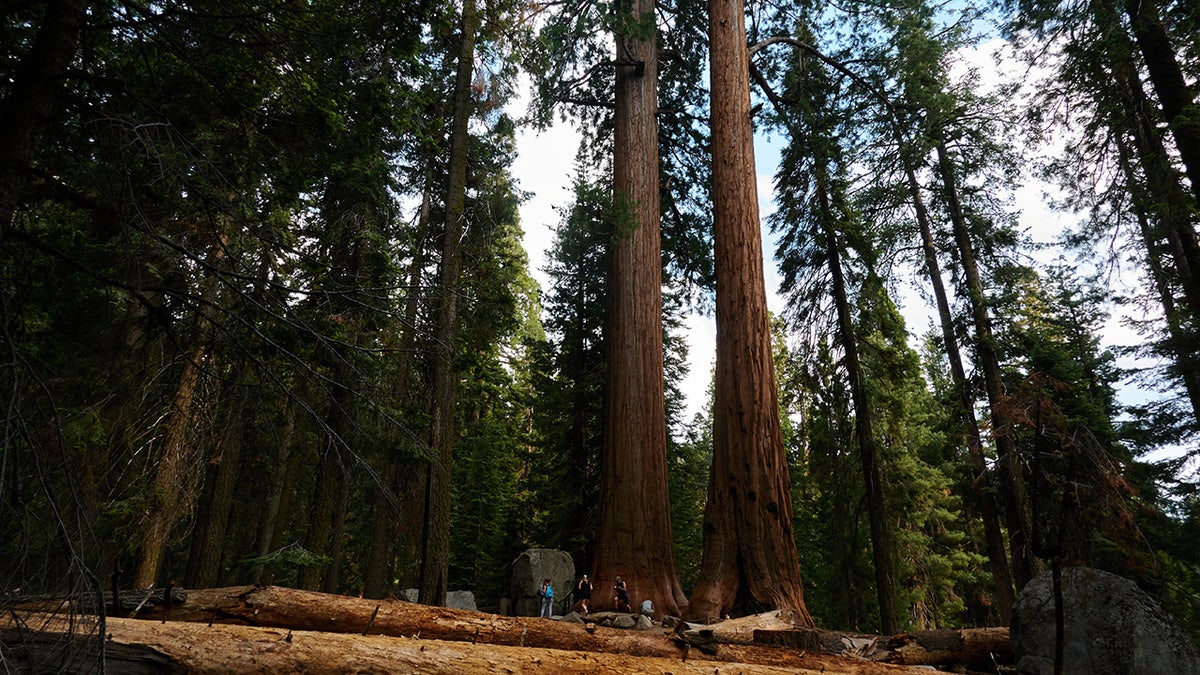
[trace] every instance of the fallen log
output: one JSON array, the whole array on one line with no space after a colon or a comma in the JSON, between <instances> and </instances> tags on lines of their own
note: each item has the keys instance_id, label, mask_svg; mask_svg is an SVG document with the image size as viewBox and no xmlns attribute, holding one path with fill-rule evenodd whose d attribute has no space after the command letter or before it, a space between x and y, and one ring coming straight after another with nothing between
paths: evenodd
<instances>
[{"instance_id":1,"label":"fallen log","mask_svg":"<svg viewBox=\"0 0 1200 675\"><path fill-rule=\"evenodd\" d=\"M242 586L217 589L189 590L185 603L171 607L157 606L139 615L141 619L237 624L330 632L411 637L488 644L568 649L678 658L683 654L682 645L660 632L641 632L525 617L511 617L417 604L395 599L373 600L274 586Z\"/></svg>"},{"instance_id":2,"label":"fallen log","mask_svg":"<svg viewBox=\"0 0 1200 675\"><path fill-rule=\"evenodd\" d=\"M372 600L273 586L245 586L220 589L189 590L186 603L172 607L157 607L139 616L143 619L237 624L305 630L390 636L465 642L480 645L500 645L583 651L692 661L701 660L717 665L733 661L781 667L820 669L826 660L825 655L813 655L777 647L751 644L746 629L755 619L740 620L733 629L722 627L744 635L747 639L727 642L718 649L695 649L684 639L669 630L639 631L526 617L511 617L416 604L394 599Z\"/></svg>"},{"instance_id":3,"label":"fallen log","mask_svg":"<svg viewBox=\"0 0 1200 675\"><path fill-rule=\"evenodd\" d=\"M593 652L408 638L190 622L114 618L106 621L103 643L105 647L104 667L108 672L226 674L233 675L288 672L323 673L364 672L418 672L431 675L473 673L564 673L621 675L643 673L710 675L727 670L745 675L775 675L792 674L889 675L910 671L906 668L850 659L820 661L813 667L781 666L736 662L718 664L711 662ZM11 617L0 620L0 637L6 645L21 645L5 654L22 660L10 662L20 671L35 672L27 664L56 665L55 670L82 670L99 664L99 639L82 640L75 634L78 646L69 653L70 662L47 660L44 650L50 645L61 645L72 637L72 626L62 617L44 623L37 633L21 630Z\"/></svg>"},{"instance_id":4,"label":"fallen log","mask_svg":"<svg viewBox=\"0 0 1200 675\"><path fill-rule=\"evenodd\" d=\"M1007 627L992 627L990 628L929 630L882 638L879 643L880 649L886 651L887 656L875 660L891 663L911 665L937 665L960 664L969 666L990 668L997 663L1008 664L1013 661L1009 641L1009 631Z\"/></svg>"},{"instance_id":5,"label":"fallen log","mask_svg":"<svg viewBox=\"0 0 1200 675\"><path fill-rule=\"evenodd\" d=\"M66 610L69 604L75 604L71 608L86 614L98 614L101 604L109 616L130 616L154 607L184 604L187 597L186 591L178 587L158 587L142 590L125 590L116 592L84 593L73 598L67 598L60 595L45 595L10 597L0 599L0 606L10 606L29 611L41 611L52 612Z\"/></svg>"},{"instance_id":6,"label":"fallen log","mask_svg":"<svg viewBox=\"0 0 1200 675\"><path fill-rule=\"evenodd\" d=\"M959 665L968 667L992 669L998 664L1003 665L1012 663L1008 629L1004 627L928 630L889 636L876 636L811 629L757 629L754 633L754 641L761 644L779 645L809 651L849 655L880 662L910 665Z\"/></svg>"},{"instance_id":7,"label":"fallen log","mask_svg":"<svg viewBox=\"0 0 1200 675\"><path fill-rule=\"evenodd\" d=\"M743 662L782 667L814 667L826 656L847 657L904 665L935 665L992 666L991 654L999 654L998 663L1007 663L1007 629L978 629L946 632L940 631L883 637L795 627L790 611L782 610L705 625L684 624L676 633L662 629L639 631L524 617L511 617L422 605L394 599L372 600L271 586L240 586L227 588L188 591L183 602L146 607L137 618L149 620L241 625L314 631L407 637L496 645L571 650L683 660L701 660L715 663ZM24 606L28 610L54 611L45 602Z\"/></svg>"}]
</instances>

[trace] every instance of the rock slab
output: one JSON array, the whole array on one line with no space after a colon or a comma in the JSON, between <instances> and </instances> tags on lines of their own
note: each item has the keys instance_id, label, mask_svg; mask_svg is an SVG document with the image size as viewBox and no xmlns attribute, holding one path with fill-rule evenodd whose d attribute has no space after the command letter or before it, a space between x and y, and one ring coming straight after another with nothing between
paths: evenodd
<instances>
[{"instance_id":1,"label":"rock slab","mask_svg":"<svg viewBox=\"0 0 1200 675\"><path fill-rule=\"evenodd\" d=\"M549 578L554 589L554 614L559 615L570 610L570 594L575 578L575 568L573 560L569 553L555 549L528 549L512 563L511 568L509 595L512 599L515 616L538 616L540 608L540 599L537 592L543 579Z\"/></svg>"},{"instance_id":2,"label":"rock slab","mask_svg":"<svg viewBox=\"0 0 1200 675\"><path fill-rule=\"evenodd\" d=\"M1200 658L1196 646L1168 613L1132 581L1097 569L1077 567L1062 571L1064 626L1063 659L1064 675L1160 675L1168 673L1200 675ZM1051 572L1045 572L1032 581L1018 595L1011 627L1011 644L1019 673L1027 675L1053 675L1055 647L1055 607Z\"/></svg>"},{"instance_id":3,"label":"rock slab","mask_svg":"<svg viewBox=\"0 0 1200 675\"><path fill-rule=\"evenodd\" d=\"M461 609L477 611L476 602L472 591L465 590L447 592L444 606L453 609ZM419 591L415 588L409 588L400 592L399 596L406 601L414 603L418 602Z\"/></svg>"}]
</instances>

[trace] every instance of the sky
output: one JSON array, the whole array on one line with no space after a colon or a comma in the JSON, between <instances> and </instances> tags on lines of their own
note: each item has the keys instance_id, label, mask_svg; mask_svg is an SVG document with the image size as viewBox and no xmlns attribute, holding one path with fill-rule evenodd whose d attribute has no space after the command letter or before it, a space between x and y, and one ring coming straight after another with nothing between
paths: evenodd
<instances>
[{"instance_id":1,"label":"sky","mask_svg":"<svg viewBox=\"0 0 1200 675\"><path fill-rule=\"evenodd\" d=\"M568 123L559 122L543 133L524 127L516 136L518 157L511 170L521 189L531 194L519 211L532 275L548 291L548 279L543 270L555 228L562 218L558 210L570 204L572 176L579 135ZM685 421L704 410L715 352L715 324L711 317L692 314L685 321L689 351L689 375L679 388L687 395ZM1047 207L1045 194L1049 188L1031 179L1015 196L1014 206L1020 213L1020 225L1035 242L1050 243L1076 219L1073 215L1054 211ZM759 134L755 140L760 217L764 220L773 210L773 178L778 160L781 140ZM902 288L897 300L912 335L921 336L932 326L933 312L914 288ZM776 313L782 313L783 303L778 293L778 276L773 258L774 242L764 225L764 265L769 308ZM1120 315L1115 313L1104 328L1103 345L1135 344L1143 340L1122 324ZM983 66L990 78L1002 75L991 57L1000 41L993 41L964 56L966 61ZM1125 402L1144 401L1153 394L1127 383L1119 387L1118 396ZM515 117L524 113L525 100L518 100L511 108ZM1048 262L1057 254L1049 251L1041 261ZM1136 363L1128 359L1118 363L1125 368Z\"/></svg>"}]
</instances>

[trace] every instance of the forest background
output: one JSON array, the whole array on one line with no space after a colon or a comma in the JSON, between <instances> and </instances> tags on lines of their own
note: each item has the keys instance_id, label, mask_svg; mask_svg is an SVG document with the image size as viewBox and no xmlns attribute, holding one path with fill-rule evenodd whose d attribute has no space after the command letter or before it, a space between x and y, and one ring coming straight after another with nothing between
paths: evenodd
<instances>
[{"instance_id":1,"label":"forest background","mask_svg":"<svg viewBox=\"0 0 1200 675\"><path fill-rule=\"evenodd\" d=\"M603 503L611 252L627 233L629 205L613 198L613 74L641 67L615 47L639 39L657 49L667 485L677 583L690 595L700 573L713 443L712 416L687 368L686 317L714 308L705 9L695 2L658 2L650 22L608 3L260 2L121 3L62 0L5 5L0 63L0 205L5 428L0 477L0 571L8 599L44 592L95 594L112 587L275 583L378 598L416 586L423 602L440 603L446 588L472 588L484 606L498 606L510 561L529 546L567 549L585 571L607 546L599 531ZM822 627L864 630L1003 624L1012 591L1048 565L1091 564L1132 578L1200 633L1200 503L1196 491L1200 277L1196 87L1200 14L1191 3L1025 2L982 7L899 0L888 3L754 3L746 10L755 123L779 148L768 228L780 284L771 337L794 534L808 608ZM518 130L559 120L577 125L569 194L551 222L522 222ZM1033 176L1053 187L1053 207L1079 216L1060 238L1037 255L1012 197ZM1018 80L984 88L961 55L999 34ZM522 244L525 228L554 225L540 289ZM1102 343L1102 328L1115 308L1140 339L1132 345ZM900 303L938 307L928 325L906 324ZM512 102L524 71L534 92L519 120ZM1117 387L1133 385L1150 395L1118 399Z\"/></svg>"}]
</instances>

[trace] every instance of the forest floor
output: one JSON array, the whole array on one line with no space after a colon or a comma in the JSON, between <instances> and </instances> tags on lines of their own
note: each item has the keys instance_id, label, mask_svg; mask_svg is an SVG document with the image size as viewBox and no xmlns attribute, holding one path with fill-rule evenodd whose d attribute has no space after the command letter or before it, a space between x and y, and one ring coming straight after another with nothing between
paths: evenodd
<instances>
[{"instance_id":1,"label":"forest floor","mask_svg":"<svg viewBox=\"0 0 1200 675\"><path fill-rule=\"evenodd\" d=\"M0 660L20 665L22 657L34 669L72 663L76 672L99 658L98 641L77 639L103 629L107 672L128 673L188 672L193 673L464 673L729 674L756 675L768 673L870 675L928 672L935 666L955 672L997 672L996 667L976 668L970 664L1002 661L1007 647L1007 630L941 631L916 640L911 635L883 638L794 628L782 611L700 627L665 628L660 625L641 631L534 618L504 616L420 605L399 600L372 600L274 587L245 587L188 591L184 602L141 607L135 618L107 617L103 623L47 601L17 605L0 622Z\"/></svg>"}]
</instances>

